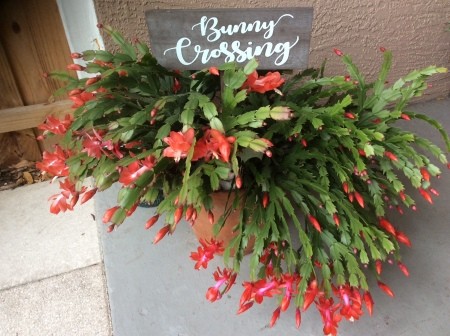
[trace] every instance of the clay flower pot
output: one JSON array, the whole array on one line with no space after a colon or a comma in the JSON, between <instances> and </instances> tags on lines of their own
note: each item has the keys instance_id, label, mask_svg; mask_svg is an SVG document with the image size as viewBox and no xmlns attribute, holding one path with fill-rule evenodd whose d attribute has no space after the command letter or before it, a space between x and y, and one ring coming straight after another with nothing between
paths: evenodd
<instances>
[{"instance_id":1,"label":"clay flower pot","mask_svg":"<svg viewBox=\"0 0 450 336\"><path fill-rule=\"evenodd\" d=\"M220 191L218 192L214 192L211 196L213 200L213 207L211 211L214 217L214 222L212 225L208 217L208 213L203 207L192 227L194 233L199 240L203 239L208 241L213 238L219 241L223 241L225 247L227 247L231 241L240 232L236 232L232 229L239 223L239 208L232 211L227 218L224 225L216 237L214 234L214 226L222 215L234 200L236 194L225 191ZM249 241L244 253L249 254L253 249L255 240L253 236ZM230 255L234 256L234 252L232 249Z\"/></svg>"}]
</instances>

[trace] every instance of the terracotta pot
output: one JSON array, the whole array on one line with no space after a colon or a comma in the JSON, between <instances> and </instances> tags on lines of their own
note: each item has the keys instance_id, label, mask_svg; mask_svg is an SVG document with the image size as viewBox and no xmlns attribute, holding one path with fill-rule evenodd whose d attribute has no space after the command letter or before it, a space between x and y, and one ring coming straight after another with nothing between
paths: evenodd
<instances>
[{"instance_id":1,"label":"terracotta pot","mask_svg":"<svg viewBox=\"0 0 450 336\"><path fill-rule=\"evenodd\" d=\"M234 200L235 196L233 192L228 200L229 195L228 191L223 191L219 192L214 192L212 195L213 205L212 212L214 216L215 223L211 224L209 220L207 211L203 208L199 214L192 228L196 236L199 240L202 239L209 240L213 238L219 241L223 241L226 248L231 241L237 234L237 232L233 232L233 229L239 221L239 208L233 211L227 218L224 225L216 237L214 235L214 224L215 224L224 212L228 201L228 208ZM252 250L254 245L254 237L251 238L244 252L245 254L249 254ZM229 255L234 255L233 249Z\"/></svg>"}]
</instances>

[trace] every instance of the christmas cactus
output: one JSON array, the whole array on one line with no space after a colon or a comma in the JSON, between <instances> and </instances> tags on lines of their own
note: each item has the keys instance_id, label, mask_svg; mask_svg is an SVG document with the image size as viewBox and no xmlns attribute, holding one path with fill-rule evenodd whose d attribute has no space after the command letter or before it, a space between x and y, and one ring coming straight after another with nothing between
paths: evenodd
<instances>
[{"instance_id":1,"label":"christmas cactus","mask_svg":"<svg viewBox=\"0 0 450 336\"><path fill-rule=\"evenodd\" d=\"M46 151L38 168L60 178L61 193L51 197L51 212L56 213L73 209L78 200L83 203L115 183L121 184L116 206L104 213L103 221L111 232L131 215L141 201L154 201L162 189L165 198L143 226L157 230L154 243L175 232L177 225L195 224L198 213L203 209L211 215L213 193L221 189L221 182L230 181L229 194L235 196L221 218L209 218L219 233L230 211L240 209L239 223L234 227L236 235L228 246L215 239L201 241L197 250L190 255L196 269L207 268L209 260L223 253L224 266L213 273L216 283L206 291L206 300L217 301L236 283L244 253L249 241L255 240L250 257L251 270L236 309L241 313L271 297L276 304L270 327L291 304L295 306L295 323L300 326L302 312L314 306L322 316L324 335L336 335L341 319L356 320L366 311L372 315L373 303L367 277L374 277L380 289L390 296L395 296L382 277L382 264L388 260L395 260L400 270L408 276L408 271L401 258L400 249L411 246L411 241L389 217L389 207L402 211L415 208L414 196L420 195L431 203L438 192L431 187L432 179L441 173L437 162L448 164L444 152L429 140L398 127L397 120L429 123L441 133L448 148L450 144L446 133L438 122L425 115L409 111L407 104L414 97L420 96L427 87L427 77L447 70L434 66L413 72L389 85L386 81L391 63L391 52L381 49L384 59L377 80L369 84L347 54L335 49L349 73L343 76L323 77L323 69L308 69L286 78L277 72L258 72L255 59L242 67L235 63L228 63L195 72L182 72L161 67L142 42L127 43L117 31L104 27L122 50L116 53L89 50L72 56L86 61L85 65L73 64L67 68L95 74L92 78L78 79L59 71L51 75L69 82L65 88L76 109L72 115L61 120L50 116L41 127L46 137L55 134L63 137L52 153ZM405 181L419 192L407 194ZM94 187L87 187L87 182L92 179Z\"/></svg>"}]
</instances>

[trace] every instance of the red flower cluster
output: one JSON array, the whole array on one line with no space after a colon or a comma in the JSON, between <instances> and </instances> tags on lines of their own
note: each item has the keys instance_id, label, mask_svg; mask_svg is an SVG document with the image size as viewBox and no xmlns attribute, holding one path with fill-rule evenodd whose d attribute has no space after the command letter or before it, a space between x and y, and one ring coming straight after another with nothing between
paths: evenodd
<instances>
[{"instance_id":1,"label":"red flower cluster","mask_svg":"<svg viewBox=\"0 0 450 336\"><path fill-rule=\"evenodd\" d=\"M314 303L322 318L324 335L336 336L339 322L344 318L350 321L358 320L363 314L362 308L364 303L371 316L373 309L373 300L369 292L361 293L360 288L353 287L348 284L333 288L334 297L330 297L324 292L316 279L312 279L309 283L304 295L302 308L296 308L295 321L298 329L301 323L301 310L305 311ZM298 288L302 277L297 273L291 274L287 273L280 276L274 274L270 261L266 266L266 277L253 282L246 282L242 284L244 288L239 303L238 315L253 307L254 303L261 304L265 298L277 296L281 298L279 306L273 312L269 325L271 327L276 323L281 313L288 309L291 301L298 293ZM218 300L226 293L235 282L236 274L227 268L222 271L219 269L213 273L217 284L207 289L206 298L212 302ZM199 246L198 253L193 252L190 257L198 262L195 268L206 267L209 259L207 250L214 244L202 242L203 248ZM268 252L278 254L276 246L270 246L268 251L261 257L263 262L267 262ZM387 285L379 282L379 287L388 294L392 292ZM224 289L220 290L222 285L226 285Z\"/></svg>"},{"instance_id":2,"label":"red flower cluster","mask_svg":"<svg viewBox=\"0 0 450 336\"><path fill-rule=\"evenodd\" d=\"M201 245L197 248L197 252L191 252L190 258L196 262L194 267L197 271L202 267L206 269L209 261L213 259L215 254L223 253L224 249L223 242L212 239L208 241L201 239L199 241Z\"/></svg>"},{"instance_id":3,"label":"red flower cluster","mask_svg":"<svg viewBox=\"0 0 450 336\"><path fill-rule=\"evenodd\" d=\"M73 101L74 104L72 106L73 108L77 108L82 106L88 101L95 99L95 97L94 93L85 91L80 89L74 89L69 92L69 99Z\"/></svg>"},{"instance_id":4,"label":"red flower cluster","mask_svg":"<svg viewBox=\"0 0 450 336\"><path fill-rule=\"evenodd\" d=\"M309 283L304 296L302 310L305 311L314 303L322 318L323 324L323 331L325 335L337 335L338 324L344 318L350 321L358 320L363 314L362 306L364 302L369 313L371 316L373 309L373 301L369 292L365 292L362 296L359 288L348 285L333 287L333 291L335 298L339 300L336 304L333 297L328 297L320 287L316 279L312 279ZM253 282L244 282L243 285L245 289L241 297L238 314L243 312L252 307L254 303L262 303L264 297L271 297L277 295L282 297L280 305L275 310L269 324L271 328L275 324L281 313L287 310L291 300L297 293L297 289L301 280L300 275L283 274L278 278L272 276ZM296 326L299 327L301 322L301 312L298 307L296 310Z\"/></svg>"},{"instance_id":5,"label":"red flower cluster","mask_svg":"<svg viewBox=\"0 0 450 336\"><path fill-rule=\"evenodd\" d=\"M83 204L94 196L97 190L97 188L92 189L86 192L87 188L86 185L82 187L81 191L77 191L74 184L67 178L59 182L60 184L61 193L53 195L48 199L52 201L50 208L50 212L54 214L58 214L60 212L64 212L68 210L73 210L73 208L77 203L81 194L85 193L84 194L81 199L81 204Z\"/></svg>"},{"instance_id":6,"label":"red flower cluster","mask_svg":"<svg viewBox=\"0 0 450 336\"><path fill-rule=\"evenodd\" d=\"M304 294L301 307L296 307L295 322L298 329L301 323L301 311L306 311L313 303L320 314L323 322L323 331L325 335L336 336L338 331L339 322L344 318L350 321L358 320L363 314L363 304L371 316L374 304L370 291L363 291L358 287L354 287L347 284L336 287L332 285L332 296L326 293L318 280L314 278L309 281ZM265 298L270 298L276 296L280 298L279 303L272 315L269 326L274 326L281 314L289 308L292 299L299 294L298 291L302 278L298 273L286 273L276 276L270 259L271 255L280 256L278 246L272 243L264 252L259 261L265 265L265 277L256 281L242 283L244 289L240 298L238 314L245 312L252 307L254 303L261 304ZM236 275L226 268L223 272L218 269L214 274L216 284L208 289L206 296L209 301L213 302L219 299L234 283ZM212 245L202 241L203 248L199 247L198 253L192 253L191 258L197 261L196 269L202 267L206 268L208 260L207 251ZM394 295L391 289L385 284L378 281L379 288L390 296ZM405 275L409 274L407 268L400 262L398 267ZM226 283L225 289L221 292L219 288Z\"/></svg>"},{"instance_id":7,"label":"red flower cluster","mask_svg":"<svg viewBox=\"0 0 450 336\"><path fill-rule=\"evenodd\" d=\"M213 129L208 129L200 140L196 144L194 150L194 154L192 160L195 161L204 158L206 162L214 158L214 159L218 159L224 162L229 162L229 157L231 153L231 145L234 143L235 139L234 137L225 137L220 131Z\"/></svg>"},{"instance_id":8,"label":"red flower cluster","mask_svg":"<svg viewBox=\"0 0 450 336\"><path fill-rule=\"evenodd\" d=\"M117 143L113 143L112 140L104 140L103 137L105 131L92 129L92 134L88 133L84 133L83 149L82 151L87 153L89 157L90 156L99 159L104 155L110 157L112 152L119 160L123 155L120 150L120 145Z\"/></svg>"},{"instance_id":9,"label":"red flower cluster","mask_svg":"<svg viewBox=\"0 0 450 336\"><path fill-rule=\"evenodd\" d=\"M43 154L43 160L36 163L36 167L42 171L50 174L54 176L60 176L58 177L68 176L69 172L69 168L66 164L66 160L70 155L65 151L58 145L55 145L54 148L55 148L54 152L49 152L45 151Z\"/></svg>"},{"instance_id":10,"label":"red flower cluster","mask_svg":"<svg viewBox=\"0 0 450 336\"><path fill-rule=\"evenodd\" d=\"M212 159L218 159L224 162L229 162L232 146L236 139L231 136L226 138L220 131L213 129L207 129L204 134L203 137L196 142L192 159L192 161L196 161L200 159L204 159L208 161ZM189 128L186 132L170 132L169 136L164 138L163 141L170 146L164 149L163 154L166 157L172 157L177 162L182 158L186 158L194 140L195 132L193 128Z\"/></svg>"},{"instance_id":11,"label":"red flower cluster","mask_svg":"<svg viewBox=\"0 0 450 336\"><path fill-rule=\"evenodd\" d=\"M69 114L67 114L63 120L61 120L55 117L51 116L52 115L48 116L47 117L44 123L38 126L39 129L44 130L44 136L46 132L49 132L58 135L65 135L68 129L72 123L73 121L73 116Z\"/></svg>"}]
</instances>

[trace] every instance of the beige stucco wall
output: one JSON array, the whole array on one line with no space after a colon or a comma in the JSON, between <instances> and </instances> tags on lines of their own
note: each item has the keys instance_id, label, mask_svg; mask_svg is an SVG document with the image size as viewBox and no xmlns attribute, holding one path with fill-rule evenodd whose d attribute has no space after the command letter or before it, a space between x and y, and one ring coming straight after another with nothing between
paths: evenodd
<instances>
[{"instance_id":1,"label":"beige stucco wall","mask_svg":"<svg viewBox=\"0 0 450 336\"><path fill-rule=\"evenodd\" d=\"M94 0L99 21L117 28L129 38L137 37L143 41L148 41L148 32L144 14L144 10L158 8L215 8L238 7L242 8L312 6L314 10L313 27L311 41L310 66L319 66L326 57L328 59L327 74L340 74L345 69L331 50L336 47L351 55L355 61L369 78L374 78L382 58L378 47L383 46L393 51L394 59L391 79L395 79L408 73L409 71L431 65L450 67L450 32L446 31L450 17L450 0L311 0L307 1L285 0L212 0L206 1L184 0L161 0L157 1L137 0ZM431 80L432 88L428 90L424 99L448 96L450 92L450 73L435 76ZM111 43L107 39L106 44L107 48L111 48Z\"/></svg>"}]
</instances>

